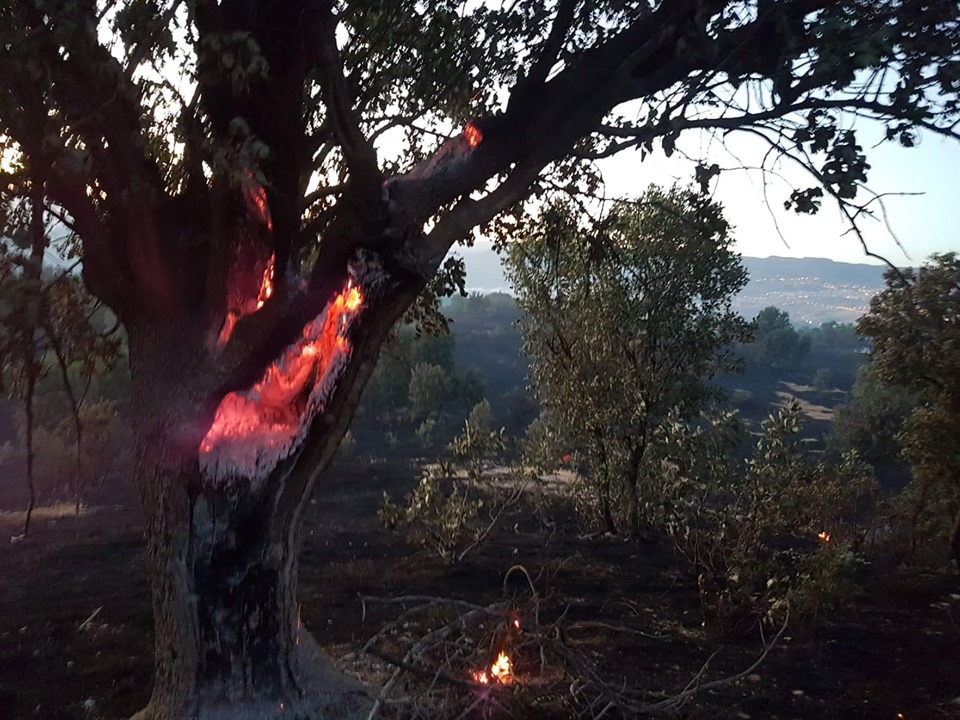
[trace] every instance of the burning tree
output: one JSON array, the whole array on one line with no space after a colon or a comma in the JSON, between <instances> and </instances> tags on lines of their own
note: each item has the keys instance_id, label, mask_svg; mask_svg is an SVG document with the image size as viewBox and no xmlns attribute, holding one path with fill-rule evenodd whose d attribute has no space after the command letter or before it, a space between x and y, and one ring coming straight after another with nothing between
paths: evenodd
<instances>
[{"instance_id":1,"label":"burning tree","mask_svg":"<svg viewBox=\"0 0 960 720\"><path fill-rule=\"evenodd\" d=\"M140 718L325 716L359 704L320 663L315 643L297 620L296 577L300 521L309 495L344 433L390 329L405 314L429 321L437 296L462 284L462 267L443 259L452 246L549 183L575 188L591 181L589 161L630 148L672 150L681 132L746 130L810 172L813 186L797 188L785 203L800 212L815 212L827 196L855 223L873 201L858 199L869 165L845 117L866 115L886 123L888 139L912 146L921 130L957 138L959 11L954 0L608 1L498 4L233 0L25 0L0 5L0 173L4 207L34 207L33 242L39 248L54 217L80 240L85 284L121 318L129 337L137 479L147 511L156 634L154 695ZM3 236L12 238L24 213L3 213ZM697 174L707 182L720 168L704 165ZM437 134L450 137L429 153Z\"/></svg>"}]
</instances>

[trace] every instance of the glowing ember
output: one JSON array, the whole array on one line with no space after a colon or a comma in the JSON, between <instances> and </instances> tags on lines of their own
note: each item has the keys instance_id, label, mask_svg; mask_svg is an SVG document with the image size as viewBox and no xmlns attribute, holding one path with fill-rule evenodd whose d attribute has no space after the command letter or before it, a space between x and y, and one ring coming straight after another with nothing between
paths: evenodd
<instances>
[{"instance_id":1,"label":"glowing ember","mask_svg":"<svg viewBox=\"0 0 960 720\"><path fill-rule=\"evenodd\" d=\"M201 463L205 471L259 477L264 465L270 468L289 454L310 417L322 406L350 347L346 334L353 319L364 303L362 292L349 281L344 288L318 317L303 328L300 339L284 351L283 355L265 371L259 382L247 391L228 393L221 402L212 425L200 445Z\"/></svg>"},{"instance_id":2,"label":"glowing ember","mask_svg":"<svg viewBox=\"0 0 960 720\"><path fill-rule=\"evenodd\" d=\"M830 533L825 531L818 532L818 537L822 543L829 543L831 539Z\"/></svg>"},{"instance_id":3,"label":"glowing ember","mask_svg":"<svg viewBox=\"0 0 960 720\"><path fill-rule=\"evenodd\" d=\"M275 263L275 256L271 255L262 277L261 286L258 294L256 306L257 310L261 309L266 301L273 295L274 285Z\"/></svg>"},{"instance_id":4,"label":"glowing ember","mask_svg":"<svg viewBox=\"0 0 960 720\"><path fill-rule=\"evenodd\" d=\"M474 149L483 141L483 133L477 126L472 123L468 123L465 127L463 133L467 141L468 146L472 149Z\"/></svg>"},{"instance_id":5,"label":"glowing ember","mask_svg":"<svg viewBox=\"0 0 960 720\"><path fill-rule=\"evenodd\" d=\"M300 642L300 632L302 625L301 618L301 614L302 604L298 604L297 617L297 624L296 645L299 646Z\"/></svg>"},{"instance_id":6,"label":"glowing ember","mask_svg":"<svg viewBox=\"0 0 960 720\"><path fill-rule=\"evenodd\" d=\"M472 673L474 680L479 683L485 685L494 682L502 684L510 684L513 678L512 669L512 661L506 653L502 651L498 654L497 659L493 662L489 670L477 671Z\"/></svg>"},{"instance_id":7,"label":"glowing ember","mask_svg":"<svg viewBox=\"0 0 960 720\"><path fill-rule=\"evenodd\" d=\"M265 187L259 183L253 173L248 170L245 172L243 180L241 183L241 189L249 212L257 218L268 230L272 230L272 219L267 199L267 195Z\"/></svg>"},{"instance_id":8,"label":"glowing ember","mask_svg":"<svg viewBox=\"0 0 960 720\"><path fill-rule=\"evenodd\" d=\"M261 309L267 300L273 295L275 286L275 256L271 254L263 271L257 296L255 300L248 298L241 300L234 299L234 304L227 312L217 338L217 344L221 347L227 343L237 322L243 317L251 314Z\"/></svg>"}]
</instances>

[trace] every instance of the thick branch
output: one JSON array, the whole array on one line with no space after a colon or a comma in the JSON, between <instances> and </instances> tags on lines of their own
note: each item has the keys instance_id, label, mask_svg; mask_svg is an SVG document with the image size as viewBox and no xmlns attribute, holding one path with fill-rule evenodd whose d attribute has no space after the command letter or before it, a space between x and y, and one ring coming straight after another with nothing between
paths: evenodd
<instances>
[{"instance_id":1,"label":"thick branch","mask_svg":"<svg viewBox=\"0 0 960 720\"><path fill-rule=\"evenodd\" d=\"M361 187L360 196L376 197L382 180L374 147L364 135L353 107L353 100L347 84L336 40L337 19L328 5L318 21L317 55L320 69L324 100L328 110L330 123L341 145L343 154L351 173L351 182Z\"/></svg>"},{"instance_id":2,"label":"thick branch","mask_svg":"<svg viewBox=\"0 0 960 720\"><path fill-rule=\"evenodd\" d=\"M579 0L559 0L555 17L549 34L535 62L526 78L525 84L529 87L536 85L541 85L545 82L561 51L568 32L572 24Z\"/></svg>"}]
</instances>

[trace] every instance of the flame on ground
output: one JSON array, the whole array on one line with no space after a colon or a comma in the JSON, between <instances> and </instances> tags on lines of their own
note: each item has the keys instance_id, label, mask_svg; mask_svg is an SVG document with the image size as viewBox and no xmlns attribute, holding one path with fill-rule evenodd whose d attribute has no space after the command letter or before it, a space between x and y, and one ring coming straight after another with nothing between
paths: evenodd
<instances>
[{"instance_id":1,"label":"flame on ground","mask_svg":"<svg viewBox=\"0 0 960 720\"><path fill-rule=\"evenodd\" d=\"M472 150L479 146L483 139L483 133L477 126L472 123L468 123L465 127L463 133L466 139L468 145Z\"/></svg>"},{"instance_id":2,"label":"flame on ground","mask_svg":"<svg viewBox=\"0 0 960 720\"><path fill-rule=\"evenodd\" d=\"M831 539L831 534L826 531L820 531L818 535L819 540L824 543L829 543Z\"/></svg>"},{"instance_id":3,"label":"flame on ground","mask_svg":"<svg viewBox=\"0 0 960 720\"><path fill-rule=\"evenodd\" d=\"M501 651L496 659L491 665L489 670L475 671L472 674L475 681L485 685L493 683L505 684L509 684L513 681L512 663L511 659L505 652Z\"/></svg>"},{"instance_id":4,"label":"flame on ground","mask_svg":"<svg viewBox=\"0 0 960 720\"><path fill-rule=\"evenodd\" d=\"M337 359L350 348L346 334L351 322L363 304L362 291L349 280L344 288L327 307L326 311L304 327L299 340L285 350L281 358L269 366L259 381L250 390L228 393L220 403L213 423L200 445L201 460L208 454L231 445L253 451L279 447L290 442L301 428L311 395L324 381ZM265 272L263 293L271 292L268 280L272 275Z\"/></svg>"}]
</instances>

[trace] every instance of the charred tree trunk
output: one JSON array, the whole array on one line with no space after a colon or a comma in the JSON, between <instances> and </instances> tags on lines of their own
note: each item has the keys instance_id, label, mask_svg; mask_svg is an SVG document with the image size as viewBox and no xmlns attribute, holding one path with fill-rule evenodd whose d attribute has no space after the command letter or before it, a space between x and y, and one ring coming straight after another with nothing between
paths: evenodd
<instances>
[{"instance_id":1,"label":"charred tree trunk","mask_svg":"<svg viewBox=\"0 0 960 720\"><path fill-rule=\"evenodd\" d=\"M640 470L646 444L642 442L633 448L630 454L630 460L627 474L625 479L627 498L627 533L632 536L637 536L640 530L638 485Z\"/></svg>"},{"instance_id":2,"label":"charred tree trunk","mask_svg":"<svg viewBox=\"0 0 960 720\"><path fill-rule=\"evenodd\" d=\"M956 564L960 567L960 510L959 508L955 517L951 534L951 546L952 558Z\"/></svg>"},{"instance_id":3,"label":"charred tree trunk","mask_svg":"<svg viewBox=\"0 0 960 720\"><path fill-rule=\"evenodd\" d=\"M29 534L32 516L36 501L36 494L34 478L34 445L33 441L34 419L33 404L36 376L32 347L27 357L26 372L25 421L26 425L26 476L28 488L28 500L23 529L23 537L26 538Z\"/></svg>"},{"instance_id":4,"label":"charred tree trunk","mask_svg":"<svg viewBox=\"0 0 960 720\"><path fill-rule=\"evenodd\" d=\"M329 667L312 636L300 624L296 594L302 498L292 507L280 500L281 484L258 487L249 482L213 482L202 475L197 452L207 424L198 410L205 358L200 330L173 323L163 326L131 326L130 332L135 424L136 476L148 515L149 558L155 628L155 685L150 703L135 720L342 718L357 717L366 705L365 694ZM298 472L294 462L288 472Z\"/></svg>"},{"instance_id":5,"label":"charred tree trunk","mask_svg":"<svg viewBox=\"0 0 960 720\"><path fill-rule=\"evenodd\" d=\"M594 428L594 435L597 447L601 468L601 476L598 483L598 490L602 522L607 533L615 534L617 530L612 512L611 493L611 482L607 450L601 428Z\"/></svg>"},{"instance_id":6,"label":"charred tree trunk","mask_svg":"<svg viewBox=\"0 0 960 720\"><path fill-rule=\"evenodd\" d=\"M606 532L612 534L616 534L616 526L612 514L609 477L605 476L601 481L600 494L602 520Z\"/></svg>"},{"instance_id":7,"label":"charred tree trunk","mask_svg":"<svg viewBox=\"0 0 960 720\"><path fill-rule=\"evenodd\" d=\"M629 476L625 479L627 498L627 523L626 534L633 537L637 535L639 531L639 499L635 479Z\"/></svg>"}]
</instances>

